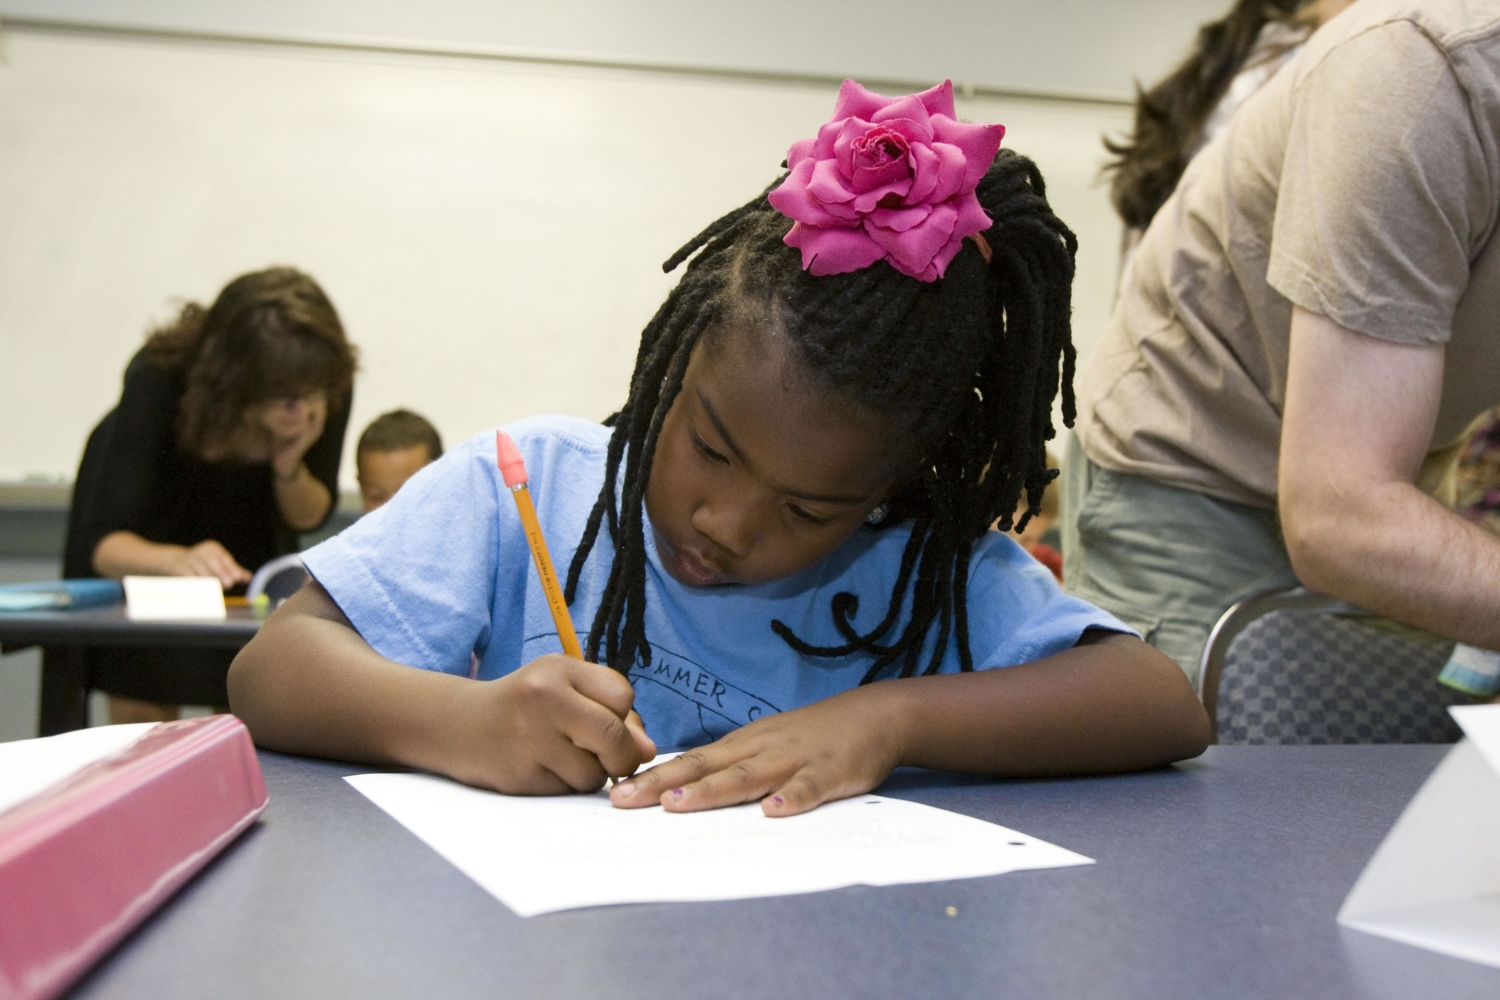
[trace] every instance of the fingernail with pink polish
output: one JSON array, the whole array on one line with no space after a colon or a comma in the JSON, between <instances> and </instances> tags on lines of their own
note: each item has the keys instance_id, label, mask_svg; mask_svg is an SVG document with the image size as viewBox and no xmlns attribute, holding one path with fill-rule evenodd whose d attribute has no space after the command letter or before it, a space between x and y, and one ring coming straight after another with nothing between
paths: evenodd
<instances>
[{"instance_id":1,"label":"fingernail with pink polish","mask_svg":"<svg viewBox=\"0 0 1500 1000\"><path fill-rule=\"evenodd\" d=\"M776 806L780 806L784 805L784 800L782 796L778 795L772 797L772 801Z\"/></svg>"},{"instance_id":2,"label":"fingernail with pink polish","mask_svg":"<svg viewBox=\"0 0 1500 1000\"><path fill-rule=\"evenodd\" d=\"M685 793L683 788L673 788L670 793L675 798L680 799Z\"/></svg>"}]
</instances>

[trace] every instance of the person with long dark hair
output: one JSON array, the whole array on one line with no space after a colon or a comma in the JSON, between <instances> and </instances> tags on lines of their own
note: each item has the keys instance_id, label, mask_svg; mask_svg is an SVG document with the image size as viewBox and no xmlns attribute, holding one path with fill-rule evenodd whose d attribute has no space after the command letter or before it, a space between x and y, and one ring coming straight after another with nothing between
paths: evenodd
<instances>
[{"instance_id":1,"label":"person with long dark hair","mask_svg":"<svg viewBox=\"0 0 1500 1000\"><path fill-rule=\"evenodd\" d=\"M184 575L216 577L227 591L245 584L259 565L297 548L297 534L322 526L332 510L357 357L332 304L314 280L295 269L280 267L242 275L226 285L209 308L188 302L172 322L153 332L126 368L122 398L91 434L77 475L63 567L67 576ZM174 717L177 703L224 705L228 656L211 652L109 649L91 653L91 685L112 694L111 715L114 722Z\"/></svg>"},{"instance_id":2,"label":"person with long dark hair","mask_svg":"<svg viewBox=\"0 0 1500 1000\"><path fill-rule=\"evenodd\" d=\"M1152 767L1199 753L1207 741L1207 716L1176 668L1109 617L1063 594L1049 572L990 524L1033 515L1050 478L1045 449L1059 387L1071 416L1070 302L1076 240L1048 204L1040 171L1025 157L998 149L1002 128L957 122L950 85L890 100L846 82L831 123L790 151L786 176L688 241L664 266L687 270L643 333L623 408L606 424L544 416L511 425L552 551L568 552L566 586L588 662L565 656L499 469L493 431L461 445L414 476L388 505L304 556L313 581L278 610L234 662L230 702L263 746L323 756L411 764L504 792L553 794L596 787L667 748L690 752L612 791L616 805L700 809L754 800L779 817L875 787L899 764L1001 774L1085 773Z\"/></svg>"},{"instance_id":3,"label":"person with long dark hair","mask_svg":"<svg viewBox=\"0 0 1500 1000\"><path fill-rule=\"evenodd\" d=\"M1104 170L1110 178L1111 202L1125 225L1121 268L1156 212L1171 194L1191 158L1222 130L1237 108L1275 74L1316 30L1355 0L1238 0L1222 18L1201 26L1190 54L1177 68L1149 89L1138 90L1132 132L1124 140L1104 140L1113 158Z\"/></svg>"}]
</instances>

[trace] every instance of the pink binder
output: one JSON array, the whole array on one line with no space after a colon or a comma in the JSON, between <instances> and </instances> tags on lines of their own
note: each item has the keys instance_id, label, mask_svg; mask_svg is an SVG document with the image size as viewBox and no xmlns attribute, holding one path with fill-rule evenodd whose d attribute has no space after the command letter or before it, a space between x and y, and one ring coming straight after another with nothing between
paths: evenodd
<instances>
[{"instance_id":1,"label":"pink binder","mask_svg":"<svg viewBox=\"0 0 1500 1000\"><path fill-rule=\"evenodd\" d=\"M41 793L0 814L0 1000L45 1000L60 993L255 820L267 804L267 795L250 736L238 718L222 715L156 725L124 750L89 765Z\"/></svg>"}]
</instances>

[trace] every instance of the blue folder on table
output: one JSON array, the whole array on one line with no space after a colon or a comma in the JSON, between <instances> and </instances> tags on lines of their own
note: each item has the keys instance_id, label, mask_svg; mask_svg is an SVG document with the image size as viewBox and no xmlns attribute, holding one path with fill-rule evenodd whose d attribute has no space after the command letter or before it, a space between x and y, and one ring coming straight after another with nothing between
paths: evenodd
<instances>
[{"instance_id":1,"label":"blue folder on table","mask_svg":"<svg viewBox=\"0 0 1500 1000\"><path fill-rule=\"evenodd\" d=\"M123 587L119 581L111 579L73 579L67 580L0 585L0 612L72 609L117 603L124 599Z\"/></svg>"}]
</instances>

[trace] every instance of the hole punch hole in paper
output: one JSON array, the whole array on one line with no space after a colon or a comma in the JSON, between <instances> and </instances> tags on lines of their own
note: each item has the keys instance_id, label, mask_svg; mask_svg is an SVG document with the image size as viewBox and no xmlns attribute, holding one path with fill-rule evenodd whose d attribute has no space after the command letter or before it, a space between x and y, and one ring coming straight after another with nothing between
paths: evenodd
<instances>
[{"instance_id":1,"label":"hole punch hole in paper","mask_svg":"<svg viewBox=\"0 0 1500 1000\"><path fill-rule=\"evenodd\" d=\"M215 577L173 577L127 576L123 580L126 597L127 618L139 621L188 620L222 620L227 618L221 583Z\"/></svg>"}]
</instances>

